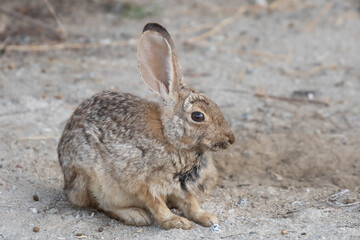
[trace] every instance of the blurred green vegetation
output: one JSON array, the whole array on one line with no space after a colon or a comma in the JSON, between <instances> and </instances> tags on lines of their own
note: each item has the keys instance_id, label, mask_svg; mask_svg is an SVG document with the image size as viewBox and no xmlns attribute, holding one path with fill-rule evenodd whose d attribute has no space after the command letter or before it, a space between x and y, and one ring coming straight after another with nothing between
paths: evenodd
<instances>
[{"instance_id":1,"label":"blurred green vegetation","mask_svg":"<svg viewBox=\"0 0 360 240\"><path fill-rule=\"evenodd\" d=\"M140 19L151 16L158 15L160 11L160 7L158 5L150 4L137 5L133 3L129 2L125 2L127 3L123 3L123 7L122 14L126 17L134 19Z\"/></svg>"},{"instance_id":2,"label":"blurred green vegetation","mask_svg":"<svg viewBox=\"0 0 360 240\"><path fill-rule=\"evenodd\" d=\"M122 16L133 19L140 19L152 16L158 15L160 12L160 6L156 4L150 3L137 4L130 1L123 2L111 0L110 1L106 1L103 5L106 11L121 15Z\"/></svg>"}]
</instances>

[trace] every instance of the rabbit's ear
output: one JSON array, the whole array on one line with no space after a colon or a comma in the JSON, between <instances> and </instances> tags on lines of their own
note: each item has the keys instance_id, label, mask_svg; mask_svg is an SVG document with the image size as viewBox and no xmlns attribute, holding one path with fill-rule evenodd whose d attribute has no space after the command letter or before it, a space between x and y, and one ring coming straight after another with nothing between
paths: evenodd
<instances>
[{"instance_id":1,"label":"rabbit's ear","mask_svg":"<svg viewBox=\"0 0 360 240\"><path fill-rule=\"evenodd\" d=\"M138 49L138 62L141 75L146 84L155 92L162 97L163 100L177 102L179 97L180 83L182 76L177 56L173 42L168 32L161 25L154 23L148 23L144 28L140 41Z\"/></svg>"}]
</instances>

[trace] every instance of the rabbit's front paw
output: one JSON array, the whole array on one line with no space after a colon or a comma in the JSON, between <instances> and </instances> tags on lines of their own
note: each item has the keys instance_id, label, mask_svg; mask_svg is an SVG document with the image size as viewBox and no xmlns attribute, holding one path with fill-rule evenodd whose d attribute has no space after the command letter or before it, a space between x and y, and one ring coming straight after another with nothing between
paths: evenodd
<instances>
[{"instance_id":1,"label":"rabbit's front paw","mask_svg":"<svg viewBox=\"0 0 360 240\"><path fill-rule=\"evenodd\" d=\"M187 230L192 228L193 226L192 222L185 218L179 216L175 216L171 218L160 223L160 226L165 229L178 228L184 229Z\"/></svg>"},{"instance_id":2,"label":"rabbit's front paw","mask_svg":"<svg viewBox=\"0 0 360 240\"><path fill-rule=\"evenodd\" d=\"M203 226L208 227L212 226L214 224L218 224L218 218L213 214L206 212L203 212L199 213L194 216L193 216L192 220L199 224Z\"/></svg>"}]
</instances>

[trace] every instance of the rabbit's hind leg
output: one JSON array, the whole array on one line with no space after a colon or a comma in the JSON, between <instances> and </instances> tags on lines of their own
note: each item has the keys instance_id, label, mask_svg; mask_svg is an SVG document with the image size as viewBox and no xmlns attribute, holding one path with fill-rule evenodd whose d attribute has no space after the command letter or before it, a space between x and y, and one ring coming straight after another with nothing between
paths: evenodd
<instances>
[{"instance_id":1,"label":"rabbit's hind leg","mask_svg":"<svg viewBox=\"0 0 360 240\"><path fill-rule=\"evenodd\" d=\"M135 207L131 207L127 208L122 208L118 209L104 210L105 214L112 218L119 220L123 223L127 225L140 226L148 226L152 224L152 222L149 216L144 209Z\"/></svg>"},{"instance_id":2,"label":"rabbit's hind leg","mask_svg":"<svg viewBox=\"0 0 360 240\"><path fill-rule=\"evenodd\" d=\"M65 185L64 190L67 197L70 202L74 205L80 207L95 207L96 205L96 201L94 197L89 190L88 186L88 182L89 180L88 176L85 172L78 169L71 169L71 173L69 176L65 175Z\"/></svg>"},{"instance_id":3,"label":"rabbit's hind leg","mask_svg":"<svg viewBox=\"0 0 360 240\"><path fill-rule=\"evenodd\" d=\"M112 218L119 220L127 225L144 226L151 225L152 223L151 219L148 214L144 209L144 204L134 195L130 195L125 191L115 182L109 182L106 184L100 184L101 180L97 181L91 186L94 193L98 202L97 208L102 211L107 215ZM100 173L98 176L102 177Z\"/></svg>"}]
</instances>

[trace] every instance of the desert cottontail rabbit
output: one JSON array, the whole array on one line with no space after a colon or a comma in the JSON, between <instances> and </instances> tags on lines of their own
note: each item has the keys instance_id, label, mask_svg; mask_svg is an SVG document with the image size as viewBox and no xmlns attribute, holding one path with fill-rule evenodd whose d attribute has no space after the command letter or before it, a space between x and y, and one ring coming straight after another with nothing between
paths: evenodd
<instances>
[{"instance_id":1,"label":"desert cottontail rabbit","mask_svg":"<svg viewBox=\"0 0 360 240\"><path fill-rule=\"evenodd\" d=\"M185 86L173 41L166 29L155 23L149 23L144 28L138 48L138 58L141 75L146 84L163 99L163 104L154 103L128 93L113 91L107 91L97 94L86 100L76 109L66 125L58 146L58 156L64 175L66 195L72 204L82 207L95 207L126 224L140 226L152 224L149 211L164 229L177 228L188 229L192 227L191 220L204 226L210 226L218 222L217 217L202 210L195 197L215 186L217 173L210 157L210 152L226 148L234 142L234 137L217 105L205 96ZM178 208L183 212L186 218L177 215L170 211L170 207Z\"/></svg>"}]
</instances>

